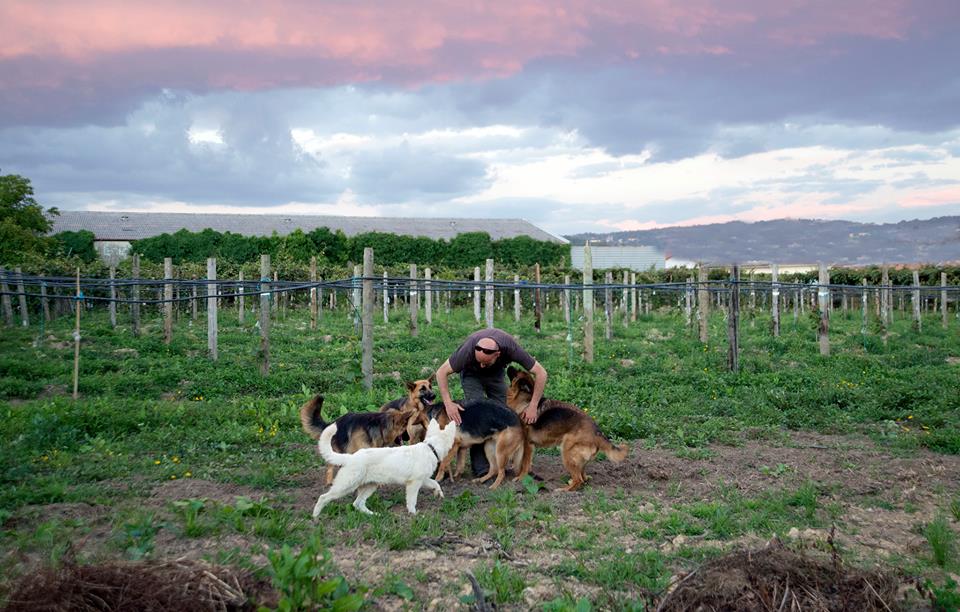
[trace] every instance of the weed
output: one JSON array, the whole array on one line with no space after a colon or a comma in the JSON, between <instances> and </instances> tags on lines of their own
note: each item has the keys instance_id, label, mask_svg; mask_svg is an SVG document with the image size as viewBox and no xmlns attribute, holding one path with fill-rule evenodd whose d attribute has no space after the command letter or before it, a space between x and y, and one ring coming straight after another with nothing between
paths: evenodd
<instances>
[{"instance_id":1,"label":"weed","mask_svg":"<svg viewBox=\"0 0 960 612\"><path fill-rule=\"evenodd\" d=\"M941 567L945 567L952 562L956 538L945 517L939 516L926 526L923 533L931 548L934 562Z\"/></svg>"}]
</instances>

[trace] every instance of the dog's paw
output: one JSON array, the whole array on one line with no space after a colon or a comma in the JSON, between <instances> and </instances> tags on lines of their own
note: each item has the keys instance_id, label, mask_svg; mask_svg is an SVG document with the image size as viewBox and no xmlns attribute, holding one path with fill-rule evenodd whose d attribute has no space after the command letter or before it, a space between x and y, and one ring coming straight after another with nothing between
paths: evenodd
<instances>
[{"instance_id":1,"label":"dog's paw","mask_svg":"<svg viewBox=\"0 0 960 612\"><path fill-rule=\"evenodd\" d=\"M443 492L441 488L438 487L438 488L434 490L434 496L441 499L445 497Z\"/></svg>"}]
</instances>

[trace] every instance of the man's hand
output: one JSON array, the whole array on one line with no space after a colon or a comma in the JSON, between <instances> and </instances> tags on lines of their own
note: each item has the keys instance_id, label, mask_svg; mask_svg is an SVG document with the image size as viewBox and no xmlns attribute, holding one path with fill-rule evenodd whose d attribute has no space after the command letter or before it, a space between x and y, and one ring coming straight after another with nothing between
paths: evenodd
<instances>
[{"instance_id":1,"label":"man's hand","mask_svg":"<svg viewBox=\"0 0 960 612\"><path fill-rule=\"evenodd\" d=\"M531 404L521 415L522 420L527 424L531 424L535 423L538 418L538 411L535 405Z\"/></svg>"},{"instance_id":2,"label":"man's hand","mask_svg":"<svg viewBox=\"0 0 960 612\"><path fill-rule=\"evenodd\" d=\"M452 401L444 402L445 406L445 410L448 417L459 426L462 421L460 413L463 409L463 407Z\"/></svg>"}]
</instances>

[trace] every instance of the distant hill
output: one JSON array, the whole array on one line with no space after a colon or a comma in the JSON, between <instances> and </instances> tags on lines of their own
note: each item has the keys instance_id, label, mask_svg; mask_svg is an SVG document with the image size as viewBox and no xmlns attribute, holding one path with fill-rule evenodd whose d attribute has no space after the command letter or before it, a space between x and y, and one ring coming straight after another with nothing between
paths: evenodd
<instances>
[{"instance_id":1,"label":"distant hill","mask_svg":"<svg viewBox=\"0 0 960 612\"><path fill-rule=\"evenodd\" d=\"M863 265L886 263L943 263L960 261L960 216L946 216L925 220L915 220L884 224L862 223L838 220L781 220L754 222L733 222L697 226L608 233L587 233L565 236L575 245L583 245L587 239L598 245L648 245L658 247L672 258L713 263L767 262L772 263L812 263L823 261L830 264Z\"/></svg>"}]
</instances>

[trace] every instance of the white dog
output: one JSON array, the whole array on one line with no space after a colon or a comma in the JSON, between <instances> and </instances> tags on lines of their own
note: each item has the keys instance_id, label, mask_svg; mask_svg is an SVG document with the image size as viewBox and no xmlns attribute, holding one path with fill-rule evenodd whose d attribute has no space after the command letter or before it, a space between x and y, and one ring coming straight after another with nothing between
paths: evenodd
<instances>
[{"instance_id":1,"label":"white dog","mask_svg":"<svg viewBox=\"0 0 960 612\"><path fill-rule=\"evenodd\" d=\"M336 453L331 446L331 440L336 432L336 424L331 424L322 431L318 445L320 454L328 464L341 466L329 490L318 498L312 516L316 521L326 503L358 491L353 505L356 509L367 514L375 514L366 507L366 501L381 484L401 484L406 486L406 507L411 514L417 514L416 506L419 489L425 486L434 491L435 495L443 498L443 493L437 481L432 478L440 462L449 452L455 442L457 426L451 422L442 430L436 420L431 419L423 442L407 446L361 449L352 454Z\"/></svg>"}]
</instances>

